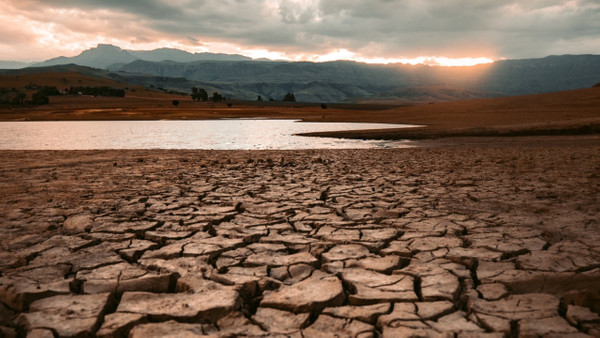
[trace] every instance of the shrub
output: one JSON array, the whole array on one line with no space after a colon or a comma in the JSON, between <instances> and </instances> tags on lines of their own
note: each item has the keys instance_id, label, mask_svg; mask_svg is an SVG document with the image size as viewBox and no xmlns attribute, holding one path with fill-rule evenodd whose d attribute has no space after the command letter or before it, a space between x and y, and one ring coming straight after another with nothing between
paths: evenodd
<instances>
[{"instance_id":1,"label":"shrub","mask_svg":"<svg viewBox=\"0 0 600 338\"><path fill-rule=\"evenodd\" d=\"M208 94L205 89L201 88L193 87L192 90L192 99L195 101L199 101L201 100L205 102L208 100Z\"/></svg>"},{"instance_id":2,"label":"shrub","mask_svg":"<svg viewBox=\"0 0 600 338\"><path fill-rule=\"evenodd\" d=\"M0 88L0 104L6 104L21 105L23 104L27 94L19 92L16 88L8 89L4 88Z\"/></svg>"},{"instance_id":3,"label":"shrub","mask_svg":"<svg viewBox=\"0 0 600 338\"><path fill-rule=\"evenodd\" d=\"M212 101L215 102L219 102L223 100L224 99L222 95L217 92L214 92L211 98Z\"/></svg>"},{"instance_id":4,"label":"shrub","mask_svg":"<svg viewBox=\"0 0 600 338\"><path fill-rule=\"evenodd\" d=\"M42 91L38 91L32 95L32 103L35 105L41 105L48 104L49 102L49 100L48 95L47 95Z\"/></svg>"},{"instance_id":5,"label":"shrub","mask_svg":"<svg viewBox=\"0 0 600 338\"><path fill-rule=\"evenodd\" d=\"M295 102L296 101L295 96L291 93L288 92L285 96L284 95L283 101L291 102Z\"/></svg>"},{"instance_id":6,"label":"shrub","mask_svg":"<svg viewBox=\"0 0 600 338\"><path fill-rule=\"evenodd\" d=\"M38 90L38 93L40 93L44 94L48 96L56 96L61 95L60 91L56 88L58 87L47 86L45 86Z\"/></svg>"}]
</instances>

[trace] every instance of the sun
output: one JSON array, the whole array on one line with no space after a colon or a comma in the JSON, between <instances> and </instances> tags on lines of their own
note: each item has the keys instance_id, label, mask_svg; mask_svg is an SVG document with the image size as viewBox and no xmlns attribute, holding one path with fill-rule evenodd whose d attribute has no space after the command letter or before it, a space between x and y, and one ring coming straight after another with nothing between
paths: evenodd
<instances>
[{"instance_id":1,"label":"sun","mask_svg":"<svg viewBox=\"0 0 600 338\"><path fill-rule=\"evenodd\" d=\"M452 67L463 66L461 67L492 63L495 60L487 57L465 57L459 58L422 56L421 57L407 58L358 58L362 62L368 63L389 64L393 63L400 64L420 65L439 66Z\"/></svg>"},{"instance_id":2,"label":"sun","mask_svg":"<svg viewBox=\"0 0 600 338\"><path fill-rule=\"evenodd\" d=\"M443 66L476 66L474 65L493 63L494 61L493 59L482 57L473 58L469 57L461 58L456 58L438 57L434 59L436 65Z\"/></svg>"}]
</instances>

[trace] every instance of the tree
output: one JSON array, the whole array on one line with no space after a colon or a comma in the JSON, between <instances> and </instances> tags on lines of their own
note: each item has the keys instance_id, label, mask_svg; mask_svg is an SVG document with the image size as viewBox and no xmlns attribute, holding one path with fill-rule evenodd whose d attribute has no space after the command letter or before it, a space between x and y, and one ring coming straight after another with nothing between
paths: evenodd
<instances>
[{"instance_id":1,"label":"tree","mask_svg":"<svg viewBox=\"0 0 600 338\"><path fill-rule=\"evenodd\" d=\"M13 104L23 105L24 101L26 97L26 95L25 93L17 92L15 96L12 101Z\"/></svg>"},{"instance_id":2,"label":"tree","mask_svg":"<svg viewBox=\"0 0 600 338\"><path fill-rule=\"evenodd\" d=\"M202 88L193 87L192 90L192 99L195 101L199 101L201 100L205 102L208 100L208 93Z\"/></svg>"},{"instance_id":3,"label":"tree","mask_svg":"<svg viewBox=\"0 0 600 338\"><path fill-rule=\"evenodd\" d=\"M199 101L198 89L197 87L193 87L192 90L192 94L191 96L193 100L194 101L198 100Z\"/></svg>"},{"instance_id":4,"label":"tree","mask_svg":"<svg viewBox=\"0 0 600 338\"><path fill-rule=\"evenodd\" d=\"M260 95L257 96L257 101L260 101L258 102L263 101L262 96Z\"/></svg>"},{"instance_id":5,"label":"tree","mask_svg":"<svg viewBox=\"0 0 600 338\"><path fill-rule=\"evenodd\" d=\"M283 101L290 102L296 102L296 100L293 94L288 92L285 96L284 95Z\"/></svg>"},{"instance_id":6,"label":"tree","mask_svg":"<svg viewBox=\"0 0 600 338\"><path fill-rule=\"evenodd\" d=\"M174 106L178 106L180 102L178 101L180 100L172 100L173 107Z\"/></svg>"},{"instance_id":7,"label":"tree","mask_svg":"<svg viewBox=\"0 0 600 338\"><path fill-rule=\"evenodd\" d=\"M203 88L199 88L198 90L198 94L199 100L203 100L201 101L206 102L208 99L208 93Z\"/></svg>"},{"instance_id":8,"label":"tree","mask_svg":"<svg viewBox=\"0 0 600 338\"><path fill-rule=\"evenodd\" d=\"M219 102L223 100L223 96L217 92L214 92L211 98L212 101L215 102Z\"/></svg>"}]
</instances>

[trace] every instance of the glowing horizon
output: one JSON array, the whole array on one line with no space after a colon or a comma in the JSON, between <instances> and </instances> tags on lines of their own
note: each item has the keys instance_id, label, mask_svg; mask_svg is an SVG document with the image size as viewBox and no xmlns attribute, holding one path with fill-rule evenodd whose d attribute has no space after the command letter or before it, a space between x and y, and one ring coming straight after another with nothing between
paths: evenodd
<instances>
[{"instance_id":1,"label":"glowing horizon","mask_svg":"<svg viewBox=\"0 0 600 338\"><path fill-rule=\"evenodd\" d=\"M321 55L309 58L310 61L321 62L343 60L347 60L373 64L402 64L419 65L442 66L474 66L474 65L491 63L495 61L494 59L486 57L456 57L458 58L439 56L420 56L411 58L405 57L400 58L372 57L363 57L346 49L342 49L325 55Z\"/></svg>"},{"instance_id":2,"label":"glowing horizon","mask_svg":"<svg viewBox=\"0 0 600 338\"><path fill-rule=\"evenodd\" d=\"M247 50L239 48L232 51L228 50L231 54L237 54L257 59L266 59L299 62L303 61L314 62L351 61L372 64L400 64L440 66L472 66L482 64L492 63L503 58L475 57L456 57L434 56L402 57L395 58L391 57L366 57L345 49L339 49L326 54L315 54L311 55L301 54L294 55L261 49L253 49ZM208 49L204 49L200 52L215 52Z\"/></svg>"},{"instance_id":3,"label":"glowing horizon","mask_svg":"<svg viewBox=\"0 0 600 338\"><path fill-rule=\"evenodd\" d=\"M473 66L481 64L487 64L505 58L473 57L456 57L434 56L402 57L366 57L345 49L341 49L325 54L296 54L296 55L262 49L246 49L223 43L215 43L199 48L195 48L173 41L164 40L142 45L137 44L123 43L123 41L107 40L91 45L89 43L81 44L73 43L69 45L69 53L58 55L54 57L60 56L73 57L82 53L83 51L94 48L101 44L110 44L125 50L151 50L163 48L172 48L193 53L214 53L235 54L245 56L254 59L266 59L278 61L301 62L314 62L351 61L370 64L395 64L441 66ZM42 62L51 58L40 60L29 60L29 62Z\"/></svg>"}]
</instances>

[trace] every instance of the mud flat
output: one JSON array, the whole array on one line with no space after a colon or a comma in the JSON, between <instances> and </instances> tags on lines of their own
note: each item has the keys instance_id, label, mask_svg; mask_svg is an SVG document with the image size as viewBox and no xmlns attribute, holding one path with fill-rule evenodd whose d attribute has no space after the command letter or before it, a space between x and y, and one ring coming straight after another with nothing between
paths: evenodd
<instances>
[{"instance_id":1,"label":"mud flat","mask_svg":"<svg viewBox=\"0 0 600 338\"><path fill-rule=\"evenodd\" d=\"M427 149L304 151L4 151L0 152L0 335L79 336L252 336L305 337L338 335L353 337L450 336L600 336L600 144L596 141L572 143L544 143L496 146L474 143Z\"/></svg>"}]
</instances>

